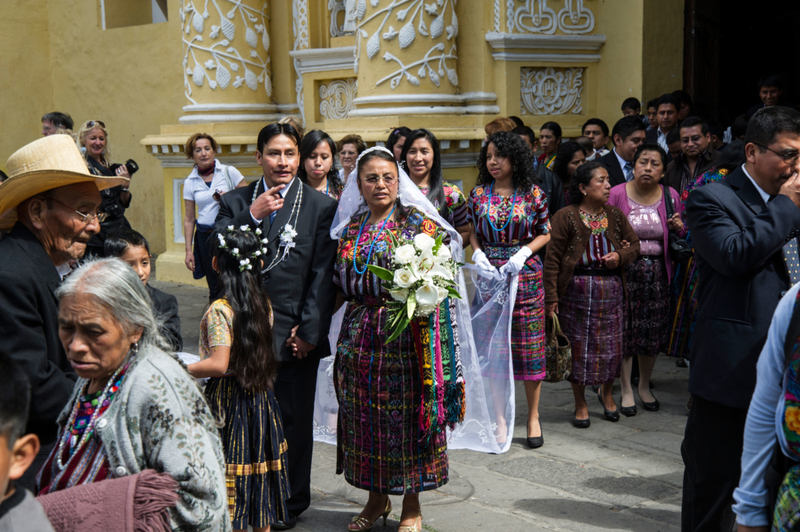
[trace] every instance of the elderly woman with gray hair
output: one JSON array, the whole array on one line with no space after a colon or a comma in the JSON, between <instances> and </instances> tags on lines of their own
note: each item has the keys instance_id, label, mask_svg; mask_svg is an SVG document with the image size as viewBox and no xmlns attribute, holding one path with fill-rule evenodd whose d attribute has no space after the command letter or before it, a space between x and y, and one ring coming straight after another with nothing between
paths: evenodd
<instances>
[{"instance_id":1,"label":"elderly woman with gray hair","mask_svg":"<svg viewBox=\"0 0 800 532\"><path fill-rule=\"evenodd\" d=\"M170 475L178 484L178 504L169 510L172 529L230 531L221 443L214 420L200 390L183 365L167 352L169 348L161 336L144 286L131 268L119 259L104 259L89 263L74 272L59 288L59 335L69 361L79 377L70 400L58 419L59 433L57 444L36 479L40 495L72 487L135 474L151 469Z\"/></svg>"}]
</instances>

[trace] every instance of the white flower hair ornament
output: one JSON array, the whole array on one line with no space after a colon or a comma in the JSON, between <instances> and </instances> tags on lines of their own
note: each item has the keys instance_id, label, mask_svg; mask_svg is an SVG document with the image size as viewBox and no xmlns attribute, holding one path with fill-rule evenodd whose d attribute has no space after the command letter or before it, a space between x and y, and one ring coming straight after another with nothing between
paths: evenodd
<instances>
[{"instance_id":1,"label":"white flower hair ornament","mask_svg":"<svg viewBox=\"0 0 800 532\"><path fill-rule=\"evenodd\" d=\"M216 234L219 241L219 247L228 251L230 255L239 260L239 271L249 270L253 270L253 263L258 263L261 259L259 258L268 254L268 250L266 246L268 241L266 238L260 240L263 247L258 248L247 256L242 257L239 247L231 247L223 233L221 232ZM243 232L250 232L250 227L246 225L242 225L238 229ZM237 229L232 225L226 227L229 234L233 232ZM262 231L257 227L254 232L258 236L262 236Z\"/></svg>"}]
</instances>

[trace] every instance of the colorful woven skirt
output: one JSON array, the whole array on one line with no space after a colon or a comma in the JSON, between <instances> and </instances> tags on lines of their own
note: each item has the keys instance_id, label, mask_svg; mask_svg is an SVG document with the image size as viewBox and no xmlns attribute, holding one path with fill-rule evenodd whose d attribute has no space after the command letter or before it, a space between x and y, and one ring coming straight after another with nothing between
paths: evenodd
<instances>
[{"instance_id":1,"label":"colorful woven skirt","mask_svg":"<svg viewBox=\"0 0 800 532\"><path fill-rule=\"evenodd\" d=\"M544 322L545 312L542 262L539 256L533 255L526 261L526 265L519 273L518 287L512 315L511 336L512 367L515 380L542 381L546 374L545 353L545 333ZM494 256L497 249L489 244L483 246L491 263L498 269L507 262L507 258L499 259ZM494 372L490 364L486 372L486 377L507 378L507 370L504 366L499 372ZM519 250L519 245L509 248L499 248L510 250L506 252L512 254Z\"/></svg>"},{"instance_id":2,"label":"colorful woven skirt","mask_svg":"<svg viewBox=\"0 0 800 532\"><path fill-rule=\"evenodd\" d=\"M435 489L448 482L448 460L445 430L438 432L428 438L421 433L419 419L422 388L419 364L412 341L411 327L407 328L397 339L387 345L385 341L390 335L387 319L389 314L386 308L349 302L345 313L339 338L334 371L334 379L339 407L337 433L337 474L343 473L347 482L358 488L384 494L401 495Z\"/></svg>"},{"instance_id":3,"label":"colorful woven skirt","mask_svg":"<svg viewBox=\"0 0 800 532\"><path fill-rule=\"evenodd\" d=\"M656 357L659 352L663 352L667 345L670 308L670 297L668 277L663 257L641 256L626 267L628 299L629 303L626 323L625 346L625 356L642 355Z\"/></svg>"},{"instance_id":4,"label":"colorful woven skirt","mask_svg":"<svg viewBox=\"0 0 800 532\"><path fill-rule=\"evenodd\" d=\"M621 277L614 275L578 275L577 271L570 280L559 304L559 317L562 330L570 341L573 359L572 370L568 380L578 385L598 385L613 382L619 375L623 351L624 329L624 297Z\"/></svg>"},{"instance_id":5,"label":"colorful woven skirt","mask_svg":"<svg viewBox=\"0 0 800 532\"><path fill-rule=\"evenodd\" d=\"M265 527L277 521L286 521L289 515L284 501L291 496L287 472L287 446L283 433L279 407L273 392L253 392L244 390L234 376L209 379L204 393L214 415L226 423L220 431L225 455L225 471L229 512L234 529Z\"/></svg>"},{"instance_id":6,"label":"colorful woven skirt","mask_svg":"<svg viewBox=\"0 0 800 532\"><path fill-rule=\"evenodd\" d=\"M792 532L800 529L800 464L789 469L779 489L774 510L772 532Z\"/></svg>"},{"instance_id":7,"label":"colorful woven skirt","mask_svg":"<svg viewBox=\"0 0 800 532\"><path fill-rule=\"evenodd\" d=\"M697 292L699 276L694 258L690 258L687 263L678 265L672 285L672 307L669 328L670 334L667 351L668 356L689 359L691 344L691 338L696 321L697 314L698 296Z\"/></svg>"}]
</instances>

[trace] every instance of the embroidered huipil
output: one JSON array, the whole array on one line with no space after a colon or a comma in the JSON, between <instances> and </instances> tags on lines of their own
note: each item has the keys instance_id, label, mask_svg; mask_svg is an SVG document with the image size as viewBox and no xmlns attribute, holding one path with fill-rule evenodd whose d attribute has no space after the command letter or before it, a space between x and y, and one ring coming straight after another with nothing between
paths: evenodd
<instances>
[{"instance_id":1,"label":"embroidered huipil","mask_svg":"<svg viewBox=\"0 0 800 532\"><path fill-rule=\"evenodd\" d=\"M529 243L538 236L548 234L550 230L547 198L539 187L534 185L531 190L508 197L503 197L492 193L491 185L478 185L470 192L468 219L472 224L488 258L506 260L516 252L521 246ZM501 231L494 228L502 228L508 220L508 225ZM505 251L494 252L494 248L501 248Z\"/></svg>"},{"instance_id":2,"label":"embroidered huipil","mask_svg":"<svg viewBox=\"0 0 800 532\"><path fill-rule=\"evenodd\" d=\"M602 261L602 257L613 251L614 247L606 237L605 233L608 227L608 219L605 210L599 214L593 215L580 210L580 217L585 226L591 230L591 236L588 241L584 252L576 265L577 268L590 269L597 269L604 268Z\"/></svg>"},{"instance_id":3,"label":"embroidered huipil","mask_svg":"<svg viewBox=\"0 0 800 532\"><path fill-rule=\"evenodd\" d=\"M468 224L468 213L467 202L461 190L454 184L444 181L443 186L447 211L445 218L450 225L454 228L462 227ZM419 187L421 192L427 196L429 189L428 187ZM433 203L436 209L441 208L437 199Z\"/></svg>"}]
</instances>

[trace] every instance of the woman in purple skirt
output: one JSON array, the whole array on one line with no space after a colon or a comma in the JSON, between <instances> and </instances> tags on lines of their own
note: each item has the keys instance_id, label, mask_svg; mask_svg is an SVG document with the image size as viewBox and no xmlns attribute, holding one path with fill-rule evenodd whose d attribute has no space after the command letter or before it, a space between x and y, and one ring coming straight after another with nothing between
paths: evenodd
<instances>
[{"instance_id":1,"label":"woman in purple skirt","mask_svg":"<svg viewBox=\"0 0 800 532\"><path fill-rule=\"evenodd\" d=\"M640 250L639 239L622 211L607 204L611 187L607 171L601 163L591 162L579 167L570 183L572 204L556 213L551 222L551 239L548 244L544 269L545 300L547 317L557 312L564 332L571 342L573 362L570 379L575 399L575 411L572 422L576 428L587 428L591 424L584 394L586 385L602 385L598 397L607 420L619 421L619 414L612 396L613 382L619 375L623 352L625 288L625 267L636 259Z\"/></svg>"}]
</instances>

